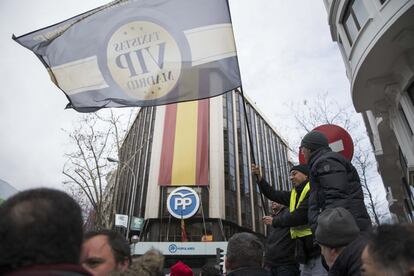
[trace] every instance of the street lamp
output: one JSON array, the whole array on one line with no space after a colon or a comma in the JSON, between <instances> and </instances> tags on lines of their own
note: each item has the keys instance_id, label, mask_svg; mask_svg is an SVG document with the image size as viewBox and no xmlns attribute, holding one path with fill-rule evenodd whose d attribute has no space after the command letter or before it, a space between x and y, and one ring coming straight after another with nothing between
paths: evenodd
<instances>
[{"instance_id":1,"label":"street lamp","mask_svg":"<svg viewBox=\"0 0 414 276\"><path fill-rule=\"evenodd\" d=\"M137 180L135 173L131 167L126 163L110 157L107 157L107 160L110 162L122 164L123 166L128 168L131 172L133 177L132 194L131 201L129 207L127 226L126 237L126 239L129 239L130 226L131 224L134 206L135 205L136 189L137 184L136 182L136 178Z\"/></svg>"},{"instance_id":2,"label":"street lamp","mask_svg":"<svg viewBox=\"0 0 414 276\"><path fill-rule=\"evenodd\" d=\"M140 239L138 235L133 235L131 238L131 242L133 245L133 250L132 255L135 255L136 249L136 245L139 241Z\"/></svg>"}]
</instances>

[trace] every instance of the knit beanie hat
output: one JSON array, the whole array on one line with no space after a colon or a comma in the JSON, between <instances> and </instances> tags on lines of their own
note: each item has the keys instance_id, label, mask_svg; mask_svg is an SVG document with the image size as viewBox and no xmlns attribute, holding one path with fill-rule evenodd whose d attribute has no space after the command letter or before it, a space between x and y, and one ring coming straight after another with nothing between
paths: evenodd
<instances>
[{"instance_id":1,"label":"knit beanie hat","mask_svg":"<svg viewBox=\"0 0 414 276\"><path fill-rule=\"evenodd\" d=\"M170 269L170 276L193 276L193 272L192 272L191 268L190 268L182 262L180 261L177 262L177 263L173 265Z\"/></svg>"},{"instance_id":2,"label":"knit beanie hat","mask_svg":"<svg viewBox=\"0 0 414 276\"><path fill-rule=\"evenodd\" d=\"M326 136L322 133L318 131L313 130L306 134L302 139L301 143L301 147L304 147L311 150L315 150L320 148L329 146L328 140Z\"/></svg>"},{"instance_id":3,"label":"knit beanie hat","mask_svg":"<svg viewBox=\"0 0 414 276\"><path fill-rule=\"evenodd\" d=\"M298 171L306 175L307 177L309 174L309 169L307 165L300 164L300 165L293 166L290 170L290 172L294 170Z\"/></svg>"},{"instance_id":4,"label":"knit beanie hat","mask_svg":"<svg viewBox=\"0 0 414 276\"><path fill-rule=\"evenodd\" d=\"M315 233L315 238L318 243L332 248L336 248L344 246L348 244L354 240L358 235L360 231L351 213L347 210L341 207L336 208L324 210L318 217L317 222L317 227Z\"/></svg>"}]
</instances>

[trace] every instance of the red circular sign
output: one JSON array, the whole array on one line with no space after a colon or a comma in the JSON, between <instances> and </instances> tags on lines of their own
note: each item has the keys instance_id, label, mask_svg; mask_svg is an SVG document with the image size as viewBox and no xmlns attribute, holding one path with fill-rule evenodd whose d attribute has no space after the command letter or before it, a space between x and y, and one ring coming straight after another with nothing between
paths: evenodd
<instances>
[{"instance_id":1,"label":"red circular sign","mask_svg":"<svg viewBox=\"0 0 414 276\"><path fill-rule=\"evenodd\" d=\"M346 130L339 126L331 124L324 124L326 125L321 125L313 129L325 134L328 140L330 148L335 152L337 152L341 154L349 160L352 160L354 149L353 141L350 135ZM303 155L299 149L299 161L301 165L306 163Z\"/></svg>"}]
</instances>

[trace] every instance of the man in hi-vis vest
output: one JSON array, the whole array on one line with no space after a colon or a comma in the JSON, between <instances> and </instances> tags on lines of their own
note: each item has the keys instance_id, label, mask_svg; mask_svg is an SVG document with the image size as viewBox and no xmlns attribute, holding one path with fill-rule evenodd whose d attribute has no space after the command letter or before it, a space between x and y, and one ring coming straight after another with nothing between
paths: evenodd
<instances>
[{"instance_id":1,"label":"man in hi-vis vest","mask_svg":"<svg viewBox=\"0 0 414 276\"><path fill-rule=\"evenodd\" d=\"M297 260L301 265L301 275L327 275L327 272L323 266L321 260L320 249L318 245L314 244L314 240L308 222L308 202L310 185L308 177L309 171L307 165L301 165L293 166L290 171L290 179L294 187L291 191L284 191L276 190L272 187L262 178L259 167L253 164L251 173L257 175L258 183L264 195L269 199L284 205L289 206L289 212L282 216L275 217L267 216L263 217L264 223L276 227L290 227L291 238L296 241L296 247L295 256Z\"/></svg>"}]
</instances>

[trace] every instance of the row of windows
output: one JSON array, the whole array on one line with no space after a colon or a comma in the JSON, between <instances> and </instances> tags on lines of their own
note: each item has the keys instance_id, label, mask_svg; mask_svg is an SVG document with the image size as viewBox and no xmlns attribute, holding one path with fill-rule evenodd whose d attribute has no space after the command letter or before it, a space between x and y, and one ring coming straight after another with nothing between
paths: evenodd
<instances>
[{"instance_id":1,"label":"row of windows","mask_svg":"<svg viewBox=\"0 0 414 276\"><path fill-rule=\"evenodd\" d=\"M395 128L395 131L400 134L400 138L399 145L400 143L399 154L399 159L402 171L404 176L402 178L403 182L403 186L405 189L405 197L404 201L405 205L405 211L408 221L414 222L414 202L412 178L409 171L408 163L409 159L411 164L414 153L413 143L414 145L414 82L412 82L408 89L403 93L398 106L398 117L400 122L400 126Z\"/></svg>"},{"instance_id":2,"label":"row of windows","mask_svg":"<svg viewBox=\"0 0 414 276\"><path fill-rule=\"evenodd\" d=\"M343 26L350 46L352 46L356 39L361 29L368 20L369 18L369 13L366 5L368 1L364 0L351 0L347 5L344 15L341 21ZM380 4L384 4L387 0L374 0L380 2ZM338 42L342 43L341 37L339 35Z\"/></svg>"},{"instance_id":3,"label":"row of windows","mask_svg":"<svg viewBox=\"0 0 414 276\"><path fill-rule=\"evenodd\" d=\"M225 176L225 190L226 220L238 223L238 209L235 208L237 201L237 179L239 179L240 191L240 201L241 227L251 228L254 222L256 232L264 232L263 224L259 218L263 216L262 209L261 197L258 186L254 183L251 183L250 166L250 162L255 162L261 166L264 178L268 180L271 185L278 189L288 190L288 170L287 147L281 140L273 130L255 110L251 105L247 104L246 109L247 113L245 116L242 96L238 93L230 92L223 96L223 124ZM253 146L249 148L249 141L246 127L246 115L247 115L250 135ZM249 157L250 151L253 151L254 158L250 161ZM239 178L237 178L237 172L236 167L237 165ZM256 220L253 222L253 213ZM253 211L251 205L253 199ZM269 205L266 200L265 205ZM249 189L253 186L253 190Z\"/></svg>"},{"instance_id":4,"label":"row of windows","mask_svg":"<svg viewBox=\"0 0 414 276\"><path fill-rule=\"evenodd\" d=\"M365 23L368 19L368 13L363 0L354 0L349 3L344 15L343 23L347 37L351 46L356 38L361 28Z\"/></svg>"},{"instance_id":5,"label":"row of windows","mask_svg":"<svg viewBox=\"0 0 414 276\"><path fill-rule=\"evenodd\" d=\"M411 140L414 134L414 82L408 87L406 94L406 98L403 94L403 96L398 107L399 114L401 115L401 118L403 125L406 130L408 134L410 139L408 140Z\"/></svg>"},{"instance_id":6,"label":"row of windows","mask_svg":"<svg viewBox=\"0 0 414 276\"><path fill-rule=\"evenodd\" d=\"M414 187L408 184L406 179L404 176L402 179L404 190L406 197L404 201L405 205L406 213L408 222L413 222L414 220Z\"/></svg>"},{"instance_id":7,"label":"row of windows","mask_svg":"<svg viewBox=\"0 0 414 276\"><path fill-rule=\"evenodd\" d=\"M141 109L126 138L121 149L120 156L119 178L116 183L117 187L114 192L118 195L114 196L116 209L116 213L123 214L129 214L131 206L133 209L133 216L140 217L144 217L145 206L147 185L149 173L151 150L151 133L153 133L155 108L151 107ZM135 197L134 205L130 206L133 197ZM135 193L133 195L133 189L135 189Z\"/></svg>"},{"instance_id":8,"label":"row of windows","mask_svg":"<svg viewBox=\"0 0 414 276\"><path fill-rule=\"evenodd\" d=\"M185 227L187 240L191 242L198 242L203 241L204 238L209 238L215 241L224 241L229 239L236 233L246 231L246 229L238 226L239 225L225 221L214 219L208 219L204 220L191 218L193 219L185 220ZM157 220L153 219L149 219L146 226L146 230L142 237L142 241L159 241L182 242L181 221L174 218L167 220L163 219Z\"/></svg>"}]
</instances>

